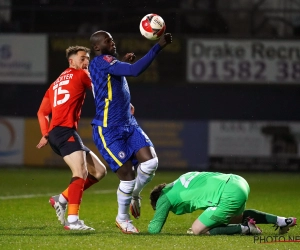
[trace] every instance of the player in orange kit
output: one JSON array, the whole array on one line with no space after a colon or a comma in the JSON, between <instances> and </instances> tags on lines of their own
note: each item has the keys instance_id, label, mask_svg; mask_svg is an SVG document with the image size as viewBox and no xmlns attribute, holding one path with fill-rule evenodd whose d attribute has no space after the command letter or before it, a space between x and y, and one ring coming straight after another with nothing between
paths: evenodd
<instances>
[{"instance_id":1,"label":"player in orange kit","mask_svg":"<svg viewBox=\"0 0 300 250\"><path fill-rule=\"evenodd\" d=\"M103 178L106 174L106 168L97 156L85 146L77 132L78 124L80 118L81 110L85 97L85 93L86 89L91 89L92 85L87 68L89 64L89 56L90 50L82 46L72 46L66 49L66 56L70 65L51 85L46 92L43 99L37 114L41 130L43 136L37 146L40 149L49 143L53 151L62 157L72 171L72 178L68 188L59 195L52 196L49 201L55 210L58 218L67 230L95 230L84 224L83 220L79 220L79 209L83 193L83 191ZM68 217L65 222L65 213L68 205ZM49 114L52 114L51 123L49 121Z\"/></svg>"}]
</instances>

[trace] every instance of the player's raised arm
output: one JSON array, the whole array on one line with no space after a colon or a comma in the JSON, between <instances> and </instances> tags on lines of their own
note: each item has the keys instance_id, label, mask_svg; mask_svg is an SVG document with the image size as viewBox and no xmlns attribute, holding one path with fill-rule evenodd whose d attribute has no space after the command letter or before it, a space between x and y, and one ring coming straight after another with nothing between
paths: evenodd
<instances>
[{"instance_id":1,"label":"player's raised arm","mask_svg":"<svg viewBox=\"0 0 300 250\"><path fill-rule=\"evenodd\" d=\"M119 62L114 65L109 69L110 73L114 74L115 75L134 76L138 76L148 68L157 55L163 48L172 43L172 35L169 33L162 35L159 41L151 48L147 54L137 61L135 63L131 64Z\"/></svg>"}]
</instances>

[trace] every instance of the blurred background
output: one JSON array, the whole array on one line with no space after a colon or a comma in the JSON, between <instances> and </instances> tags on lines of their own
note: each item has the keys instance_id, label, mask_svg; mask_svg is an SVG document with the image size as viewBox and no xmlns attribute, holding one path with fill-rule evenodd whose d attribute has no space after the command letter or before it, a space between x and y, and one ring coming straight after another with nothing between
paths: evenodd
<instances>
[{"instance_id":1,"label":"blurred background","mask_svg":"<svg viewBox=\"0 0 300 250\"><path fill-rule=\"evenodd\" d=\"M68 66L64 51L70 45L81 45L89 47L89 36L99 29L112 33L120 56L133 51L139 59L154 45L155 41L149 41L142 37L139 31L140 20L147 14L156 13L164 19L168 30L173 36L173 43L160 53L149 69L137 78L128 78L136 118L155 145L161 169L202 170L299 171L300 157L300 90L299 86L300 78L300 0L155 0L149 1L133 0L0 0L0 166L49 166L66 167L61 158L55 155L49 147L39 150L35 148L41 136L36 114L46 89ZM83 109L79 132L85 144L97 153L93 143L90 123L95 112L92 94L88 93Z\"/></svg>"}]
</instances>

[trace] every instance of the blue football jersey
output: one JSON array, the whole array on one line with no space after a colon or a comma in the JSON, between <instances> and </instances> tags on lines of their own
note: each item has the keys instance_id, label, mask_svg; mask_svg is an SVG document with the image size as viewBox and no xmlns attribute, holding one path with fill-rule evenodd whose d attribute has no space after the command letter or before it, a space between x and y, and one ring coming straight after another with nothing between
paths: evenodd
<instances>
[{"instance_id":1,"label":"blue football jersey","mask_svg":"<svg viewBox=\"0 0 300 250\"><path fill-rule=\"evenodd\" d=\"M147 54L135 63L131 64L117 60L116 58L110 55L100 55L95 57L91 62L89 66L89 70L93 85L93 92L95 100L96 114L91 124L104 127L130 125L138 124L130 112L130 92L126 78L126 76L137 76L140 74L149 66L161 49L160 45L156 44L151 48Z\"/></svg>"},{"instance_id":2,"label":"blue football jersey","mask_svg":"<svg viewBox=\"0 0 300 250\"><path fill-rule=\"evenodd\" d=\"M133 124L136 122L134 118L130 113L130 93L126 78L123 76L113 75L110 73L115 64L122 63L113 57L108 55L102 55L95 58L91 63L89 68L90 70L91 77L93 80L93 92L95 99L96 110L96 114L92 122L94 124L105 127L110 126L114 126L122 124Z\"/></svg>"}]
</instances>

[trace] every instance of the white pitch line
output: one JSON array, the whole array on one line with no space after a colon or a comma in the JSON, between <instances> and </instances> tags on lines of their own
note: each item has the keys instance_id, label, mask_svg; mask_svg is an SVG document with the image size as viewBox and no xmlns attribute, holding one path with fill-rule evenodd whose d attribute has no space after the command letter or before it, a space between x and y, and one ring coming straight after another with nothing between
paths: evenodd
<instances>
[{"instance_id":1,"label":"white pitch line","mask_svg":"<svg viewBox=\"0 0 300 250\"><path fill-rule=\"evenodd\" d=\"M54 195L53 193L48 193L46 194L32 194L22 195L4 196L0 196L0 200L4 200L19 199L27 199L39 197L46 197ZM97 194L106 194L116 192L116 190L97 190L95 191L91 191L88 193Z\"/></svg>"}]
</instances>

